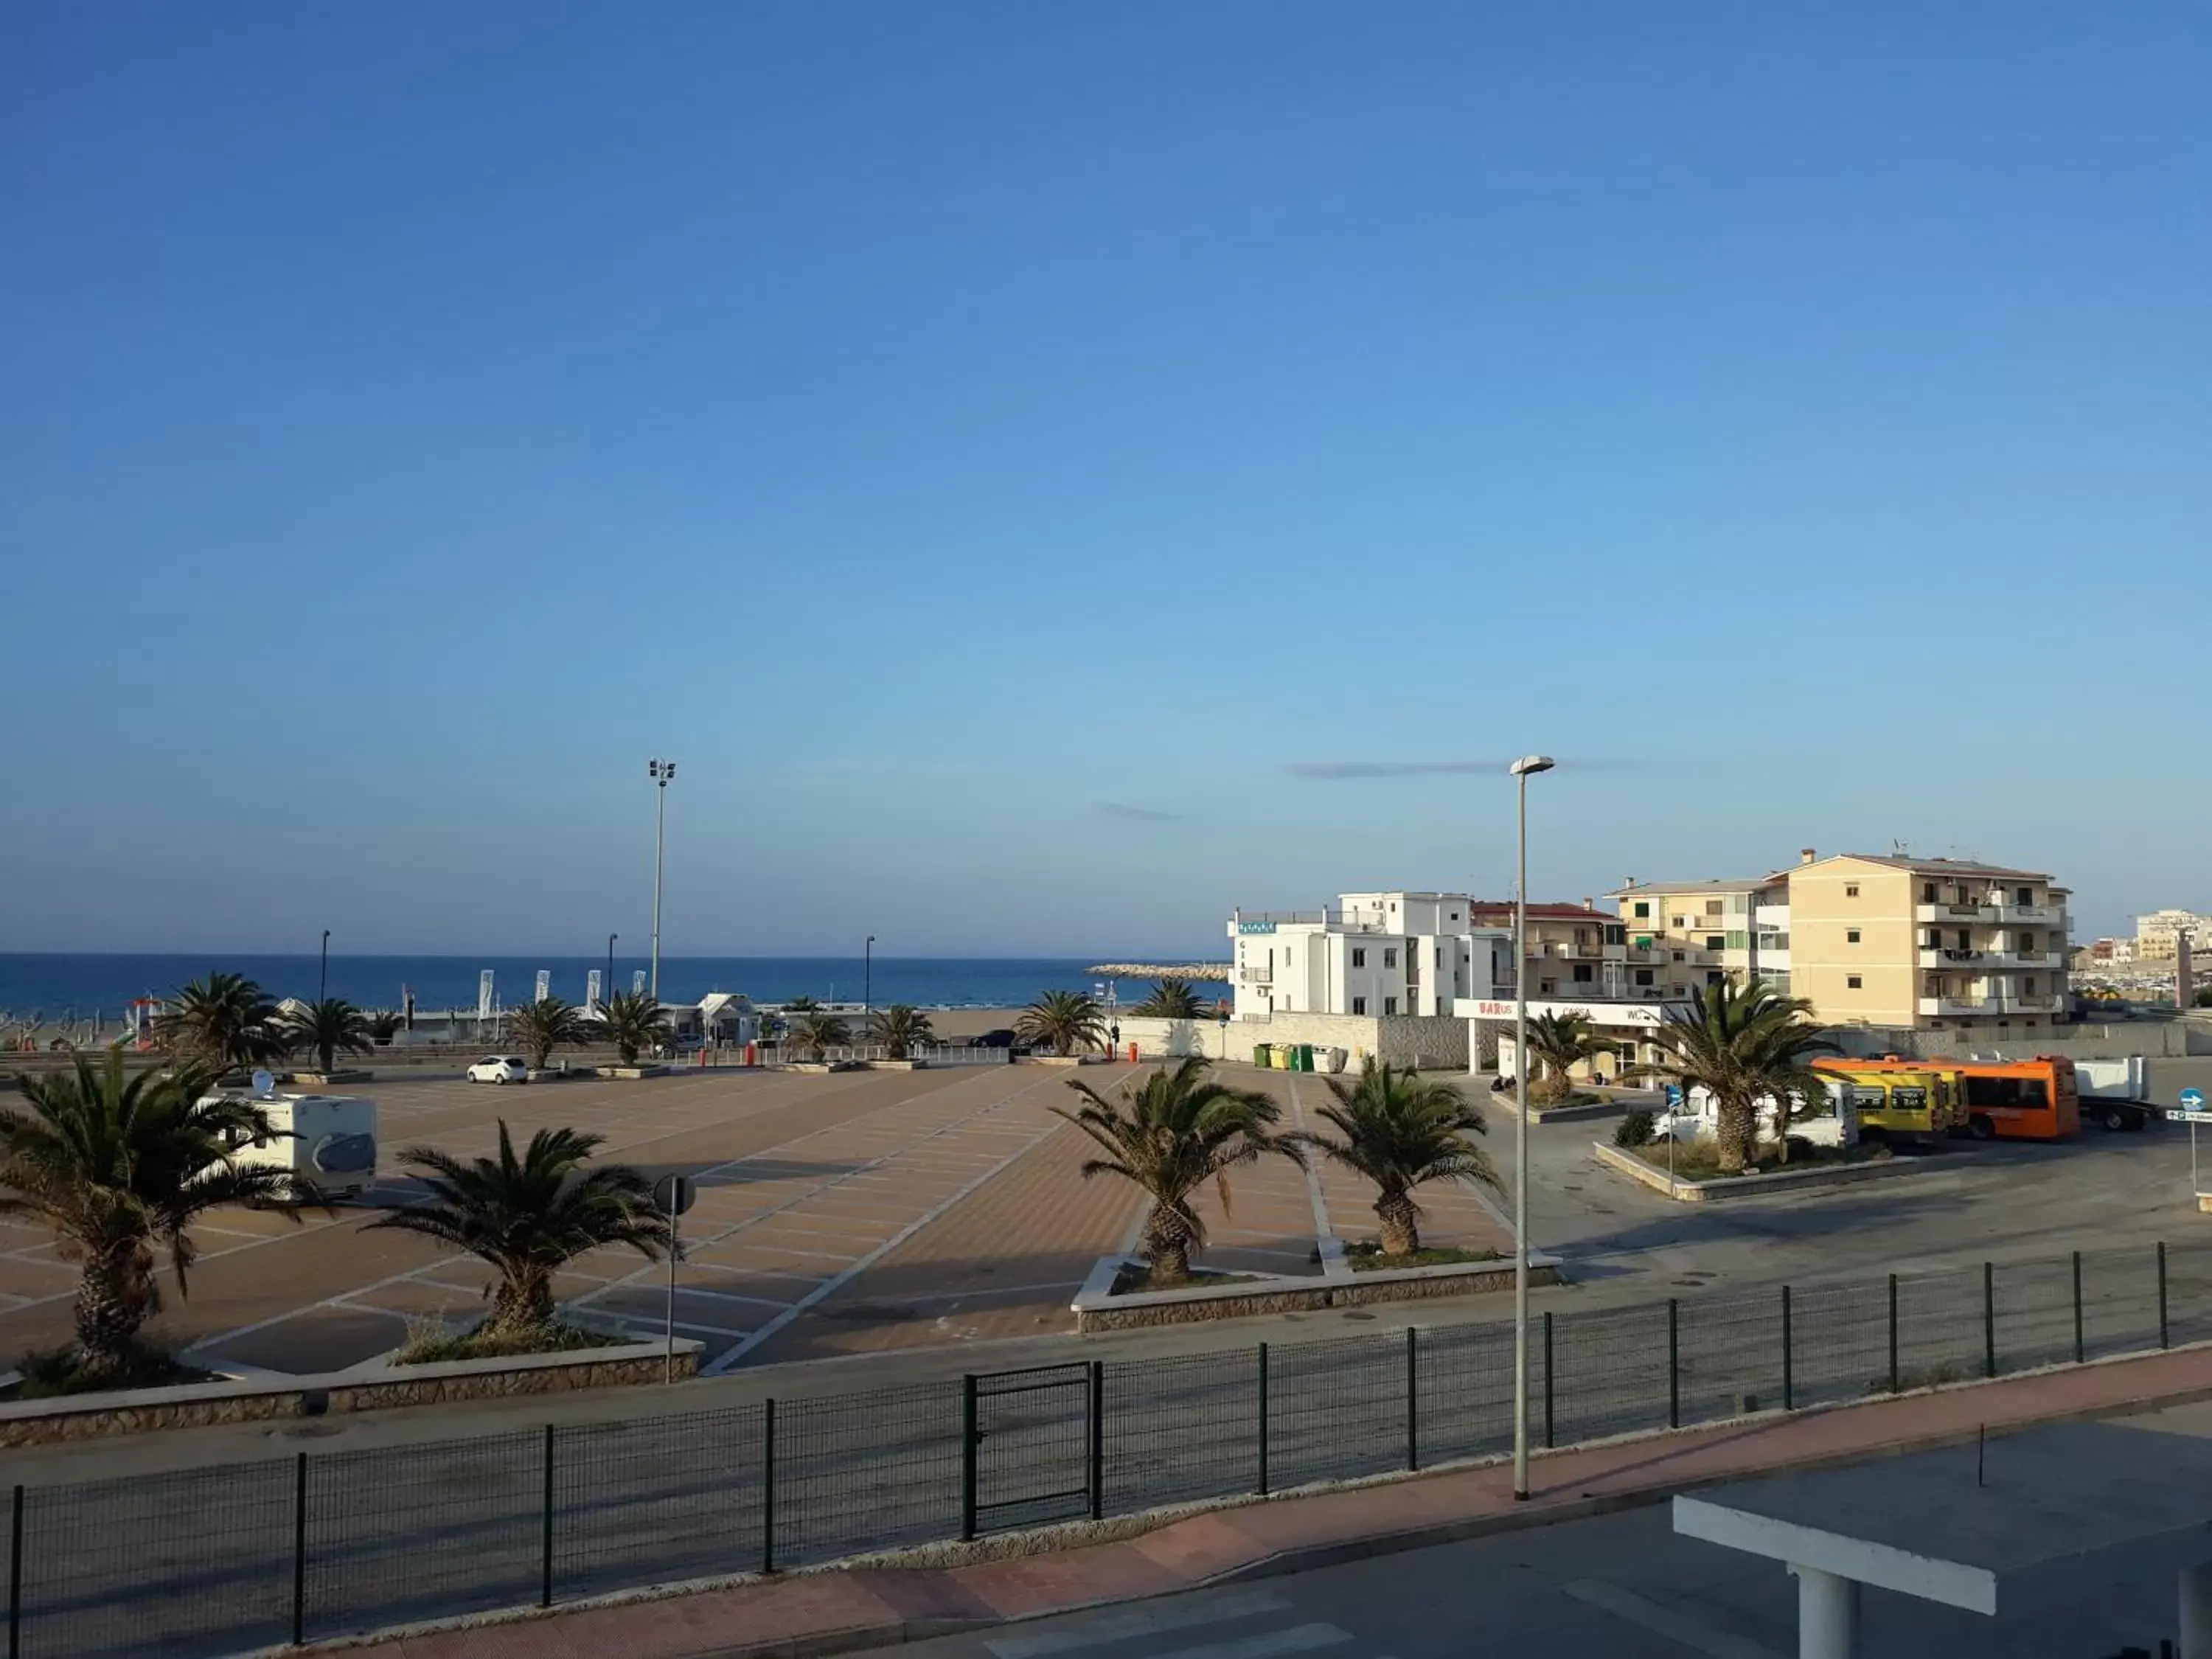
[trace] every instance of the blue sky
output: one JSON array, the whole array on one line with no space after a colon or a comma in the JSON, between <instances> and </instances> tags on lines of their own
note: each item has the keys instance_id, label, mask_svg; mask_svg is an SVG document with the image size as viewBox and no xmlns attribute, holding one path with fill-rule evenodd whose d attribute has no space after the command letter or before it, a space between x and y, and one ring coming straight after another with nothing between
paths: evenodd
<instances>
[{"instance_id":1,"label":"blue sky","mask_svg":"<svg viewBox=\"0 0 2212 1659\"><path fill-rule=\"evenodd\" d=\"M325 925L356 950L563 950L644 927L652 879L649 754L672 754L667 946L674 953L848 951L867 930L889 954L1217 949L1228 908L1308 904L1343 888L1510 884L1510 756L1541 748L1565 763L1538 786L1532 889L1577 898L1621 878L1738 874L1819 848L1955 852L2057 871L2094 930L2160 903L2209 904L2201 705L2212 456L2212 14L2186 5L749 4L16 4L0 24L0 556L9 625L0 661L0 949L311 948Z\"/></svg>"}]
</instances>

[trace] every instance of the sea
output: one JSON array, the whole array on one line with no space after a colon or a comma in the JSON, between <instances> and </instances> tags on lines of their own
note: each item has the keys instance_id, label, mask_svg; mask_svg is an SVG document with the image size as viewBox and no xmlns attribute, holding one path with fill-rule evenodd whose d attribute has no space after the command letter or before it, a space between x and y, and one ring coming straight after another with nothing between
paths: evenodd
<instances>
[{"instance_id":1,"label":"sea","mask_svg":"<svg viewBox=\"0 0 2212 1659\"><path fill-rule=\"evenodd\" d=\"M902 1003L935 1008L1020 1006L1051 989L1085 990L1106 981L1088 971L1091 958L902 957L752 957L661 958L659 994L664 1003L695 1002L712 991L740 992L760 1002L781 1002L803 994L828 1001ZM0 954L0 1021L117 1019L133 998L167 996L189 981L218 970L244 974L275 999L315 997L320 966L316 954ZM580 1005L585 999L587 972L607 969L608 958L550 956L333 956L328 961L327 994L369 1009L398 1008L409 989L422 1012L477 1007L481 972L492 972L495 1002L509 1007L533 1000L538 972L548 973L552 994ZM626 991L648 965L636 956L616 955L613 988ZM1126 1007L1152 990L1150 979L1115 980L1116 1000ZM1156 961L1124 951L1109 954L1115 961Z\"/></svg>"}]
</instances>

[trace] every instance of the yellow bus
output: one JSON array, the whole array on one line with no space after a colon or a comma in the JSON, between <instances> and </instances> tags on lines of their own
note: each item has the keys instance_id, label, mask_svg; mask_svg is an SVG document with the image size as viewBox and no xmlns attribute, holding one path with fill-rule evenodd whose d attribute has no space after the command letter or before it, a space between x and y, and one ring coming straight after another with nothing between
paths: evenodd
<instances>
[{"instance_id":1,"label":"yellow bus","mask_svg":"<svg viewBox=\"0 0 2212 1659\"><path fill-rule=\"evenodd\" d=\"M1964 1103L1959 1073L1934 1065L1925 1069L1905 1069L1893 1063L1859 1066L1848 1059L1824 1058L1814 1061L1817 1069L1832 1078L1843 1091L1844 1103L1852 1108L1863 1132L1878 1132L1892 1137L1939 1137L1964 1123Z\"/></svg>"}]
</instances>

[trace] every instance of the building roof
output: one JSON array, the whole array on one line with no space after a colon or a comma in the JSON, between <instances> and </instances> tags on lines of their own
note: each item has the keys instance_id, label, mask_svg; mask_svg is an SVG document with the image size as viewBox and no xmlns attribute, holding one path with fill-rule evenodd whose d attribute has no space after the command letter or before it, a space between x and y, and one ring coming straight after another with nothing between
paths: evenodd
<instances>
[{"instance_id":1,"label":"building roof","mask_svg":"<svg viewBox=\"0 0 2212 1659\"><path fill-rule=\"evenodd\" d=\"M1899 854L1842 854L1831 856L1880 865L1917 873L1944 874L1974 877L2017 878L2049 881L2048 872L1996 866L1974 860L1944 858L1918 858Z\"/></svg>"},{"instance_id":2,"label":"building roof","mask_svg":"<svg viewBox=\"0 0 2212 1659\"><path fill-rule=\"evenodd\" d=\"M1788 872L1781 872L1753 878L1734 880L1716 879L1699 882L1666 882L1640 883L1609 892L1606 896L1616 899L1638 896L1750 891L1785 881Z\"/></svg>"},{"instance_id":3,"label":"building roof","mask_svg":"<svg viewBox=\"0 0 2212 1659\"><path fill-rule=\"evenodd\" d=\"M1617 921L1618 918L1580 904L1537 902L1528 905L1527 915L1531 921ZM1512 901L1471 900L1470 904L1471 917L1486 919L1496 917L1510 921L1516 909Z\"/></svg>"}]
</instances>

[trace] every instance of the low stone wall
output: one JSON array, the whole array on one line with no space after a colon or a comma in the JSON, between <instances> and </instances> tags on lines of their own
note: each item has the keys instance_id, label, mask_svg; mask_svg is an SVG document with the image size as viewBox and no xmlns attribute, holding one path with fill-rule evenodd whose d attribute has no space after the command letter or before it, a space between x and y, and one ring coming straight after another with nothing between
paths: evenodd
<instances>
[{"instance_id":1,"label":"low stone wall","mask_svg":"<svg viewBox=\"0 0 2212 1659\"><path fill-rule=\"evenodd\" d=\"M1808 1167L1802 1170L1784 1170L1704 1182L1671 1179L1665 1170L1652 1166L1634 1154L1601 1141L1591 1143L1598 1162L1677 1201L1696 1203L1753 1198L1799 1188L1839 1186L1957 1166L1948 1162L1893 1158L1855 1164Z\"/></svg>"},{"instance_id":2,"label":"low stone wall","mask_svg":"<svg viewBox=\"0 0 2212 1659\"><path fill-rule=\"evenodd\" d=\"M668 1371L667 1346L656 1341L538 1355L368 1369L272 1380L212 1382L0 1404L0 1449L160 1430L350 1413L460 1401L568 1392L587 1389L661 1382ZM686 1379L696 1372L702 1345L680 1339L675 1345L675 1375Z\"/></svg>"},{"instance_id":3,"label":"low stone wall","mask_svg":"<svg viewBox=\"0 0 2212 1659\"><path fill-rule=\"evenodd\" d=\"M1107 1291L1120 1259L1104 1259L1073 1304L1079 1334L1167 1326L1280 1313L1468 1295L1512 1289L1516 1271L1512 1261L1357 1272L1344 1265L1320 1278L1282 1278L1115 1296ZM1563 1279L1557 1259L1531 1251L1529 1278L1533 1285L1557 1284Z\"/></svg>"},{"instance_id":4,"label":"low stone wall","mask_svg":"<svg viewBox=\"0 0 2212 1659\"><path fill-rule=\"evenodd\" d=\"M1255 1045L1310 1045L1346 1050L1347 1072L1356 1071L1361 1054L1374 1054L1395 1066L1417 1065L1425 1070L1468 1070L1470 1021L1455 1017L1422 1016L1377 1018L1312 1013L1277 1012L1267 1019L1235 1019L1224 1025L1214 1020L1171 1020L1123 1014L1120 1018L1123 1049L1133 1042L1145 1059L1180 1058L1194 1054L1249 1065Z\"/></svg>"}]
</instances>

